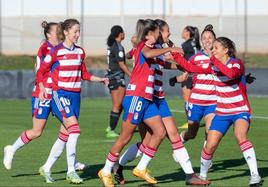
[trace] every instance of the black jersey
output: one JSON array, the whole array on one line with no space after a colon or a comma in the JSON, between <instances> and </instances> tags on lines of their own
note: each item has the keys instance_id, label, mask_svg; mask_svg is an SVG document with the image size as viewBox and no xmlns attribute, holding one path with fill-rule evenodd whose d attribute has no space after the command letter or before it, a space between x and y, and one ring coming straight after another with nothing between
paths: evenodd
<instances>
[{"instance_id":1,"label":"black jersey","mask_svg":"<svg viewBox=\"0 0 268 187\"><path fill-rule=\"evenodd\" d=\"M124 47L120 44L122 43L114 42L112 46L108 47L107 52L107 60L109 67L109 71L115 72L120 71L122 71L120 67L118 62L123 61L125 64L126 59L125 58L125 54Z\"/></svg>"},{"instance_id":2,"label":"black jersey","mask_svg":"<svg viewBox=\"0 0 268 187\"><path fill-rule=\"evenodd\" d=\"M186 41L182 44L182 48L184 52L184 58L188 60L190 59L190 57L194 55L195 53L196 55L197 50L195 42L193 39L190 39Z\"/></svg>"}]
</instances>

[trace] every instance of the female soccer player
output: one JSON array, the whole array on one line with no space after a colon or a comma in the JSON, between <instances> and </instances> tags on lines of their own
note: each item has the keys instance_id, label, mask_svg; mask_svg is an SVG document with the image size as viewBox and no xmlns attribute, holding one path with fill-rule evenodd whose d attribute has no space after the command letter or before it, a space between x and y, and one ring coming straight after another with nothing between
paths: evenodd
<instances>
[{"instance_id":1,"label":"female soccer player","mask_svg":"<svg viewBox=\"0 0 268 187\"><path fill-rule=\"evenodd\" d=\"M46 100L40 101L38 97L40 90L39 85L35 84L32 94L32 107L33 127L32 129L24 131L14 144L6 146L4 150L4 160L3 162L6 169L11 169L13 157L17 150L21 148L32 140L40 137L46 124L47 119L51 111L52 86L52 82L50 73L48 72L44 77L44 83L48 96ZM38 51L37 59L35 65L35 73L39 69L42 62L45 57L49 52L53 48L59 43L61 39L61 35L59 33L59 24L54 22L47 23L46 21L43 21L41 25L44 30L45 41L43 42ZM62 124L60 130L60 131L57 139L52 148L48 161L44 167L39 169L40 174L44 176L48 184L54 181L50 174L50 168L56 160L62 153L68 138L68 133ZM84 168L85 164L80 163L76 161L75 168L76 170L80 170Z\"/></svg>"},{"instance_id":2,"label":"female soccer player","mask_svg":"<svg viewBox=\"0 0 268 187\"><path fill-rule=\"evenodd\" d=\"M109 127L106 128L106 137L109 138L114 138L118 136L120 136L114 131L117 125L122 109L122 101L125 94L125 75L126 73L129 77L131 73L126 65L126 60L124 48L121 43L124 39L125 35L122 27L118 25L116 25L111 28L111 32L107 40L107 45L108 47L107 52L108 58L107 56L108 64L109 68L107 76L109 79L109 83L108 87L110 90L111 95L112 99L112 110L110 113L110 122Z\"/></svg>"},{"instance_id":3,"label":"female soccer player","mask_svg":"<svg viewBox=\"0 0 268 187\"><path fill-rule=\"evenodd\" d=\"M190 26L186 26L183 30L182 34L182 38L186 41L181 45L184 52L184 58L188 60L194 55L201 49L199 38L199 32L197 27ZM182 91L182 97L185 102L186 116L187 116L187 105L190 93L191 90L193 86L192 81L192 76L194 75L187 73L189 72L183 72L182 75L173 77L170 80L170 85L173 86L174 86L176 82L181 83ZM184 129L188 127L188 123L185 124L187 125L183 125Z\"/></svg>"},{"instance_id":4,"label":"female soccer player","mask_svg":"<svg viewBox=\"0 0 268 187\"><path fill-rule=\"evenodd\" d=\"M247 137L250 125L251 114L249 102L248 102L245 77L245 70L243 62L236 58L236 51L235 44L230 39L223 37L218 37L213 44L212 56L210 58L214 66L213 71L216 76L215 82L217 98L216 114L212 121L210 128L209 127L207 142L202 151L201 158L200 177L207 178L208 168L211 162L213 156L221 140L231 125L233 124L234 134L250 170L250 174L251 176L249 184L251 186L256 186L262 183L261 177L259 176L255 152L252 144Z\"/></svg>"},{"instance_id":5,"label":"female soccer player","mask_svg":"<svg viewBox=\"0 0 268 187\"><path fill-rule=\"evenodd\" d=\"M76 145L80 132L80 128L78 124L78 120L80 108L80 103L81 81L84 80L108 83L108 78L102 78L92 75L86 70L86 66L84 62L85 56L84 49L74 44L78 41L80 34L80 23L74 19L66 19L61 25L61 30L64 37L64 41L46 55L45 59L37 73L36 77L36 81L39 85L40 89L39 97L41 101L45 100L47 97L47 93L44 84L44 77L47 72L51 71L51 75L53 84L52 105L52 111L63 124L67 130L69 135L66 145L67 161L68 169L66 179L71 183L79 184L83 181L77 174L74 167L76 154Z\"/></svg>"},{"instance_id":6,"label":"female soccer player","mask_svg":"<svg viewBox=\"0 0 268 187\"><path fill-rule=\"evenodd\" d=\"M155 70L154 95L153 101L156 105L159 111L164 125L167 132L167 136L169 139L172 146L173 152L173 156L174 160L180 164L182 168L186 175L186 185L205 185L209 184L209 181L205 181L199 178L194 174L188 153L182 143L176 126L175 121L171 113L167 103L165 99L165 95L163 89L163 85L162 78L163 74L162 69L165 68L169 69L173 66L169 63L164 61L166 56L161 55L161 56L156 57L164 63L160 63L162 64L155 63L151 65L151 68ZM141 132L141 136L143 140L142 143L138 143L133 145L120 157L119 161L119 165L118 169L115 169L115 180L120 184L124 184L125 182L123 175L123 167L129 162L142 155L142 152L147 144L151 137L150 129L146 128L143 124L139 126ZM158 24L160 31L160 35L157 44L154 46L157 48L163 48L162 46L170 42L169 38L170 34L168 25L165 21L157 19L156 22ZM174 69L178 69L175 65Z\"/></svg>"},{"instance_id":7,"label":"female soccer player","mask_svg":"<svg viewBox=\"0 0 268 187\"><path fill-rule=\"evenodd\" d=\"M146 20L144 26L143 33L141 39L142 40L138 45L134 57L134 66L123 102L124 113L123 116L123 121L120 135L110 150L105 164L104 168L99 171L98 175L104 186L114 186L111 173L113 167L119 156L119 154L124 147L130 140L137 125L139 125L142 121L152 130L153 134L149 142L145 148L144 153L138 165L133 171L134 175L147 181L148 183L153 184L158 182L152 177L151 177L147 168L150 161L154 156L159 145L165 136L166 132L164 127L156 105L152 102L153 98L154 72L150 67L154 60L153 58L165 53L178 51L178 48L152 49L151 44L155 43L159 35L159 29L156 23L152 20Z\"/></svg>"},{"instance_id":8,"label":"female soccer player","mask_svg":"<svg viewBox=\"0 0 268 187\"><path fill-rule=\"evenodd\" d=\"M214 116L215 109L216 103L216 97L214 81L214 74L193 74L193 87L191 90L190 95L188 99L187 112L188 110L188 129L181 133L182 140L185 142L196 137L201 119L204 118L206 129L206 133L210 125L211 121ZM212 49L212 45L214 40L215 40L216 36L213 30L213 25L207 25L203 31L201 35L201 41L203 49L200 51L190 59L190 63L202 67L206 68L211 62L208 56Z\"/></svg>"}]
</instances>

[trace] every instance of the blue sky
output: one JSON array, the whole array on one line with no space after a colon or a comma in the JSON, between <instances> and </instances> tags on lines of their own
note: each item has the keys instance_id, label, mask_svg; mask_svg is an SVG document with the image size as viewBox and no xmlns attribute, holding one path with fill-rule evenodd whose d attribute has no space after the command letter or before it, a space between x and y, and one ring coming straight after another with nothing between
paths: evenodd
<instances>
[{"instance_id":1,"label":"blue sky","mask_svg":"<svg viewBox=\"0 0 268 187\"><path fill-rule=\"evenodd\" d=\"M49 15L54 16L67 15L67 1L69 1L70 6L69 13L74 16L79 16L81 12L81 0L7 0L2 0L2 16L18 16L22 14L26 16L45 16ZM171 11L175 15L218 15L220 11L225 15L233 15L237 14L242 15L244 11L244 0L165 0L166 4L166 12L168 15ZM120 1L123 1L124 7L123 11L125 15L142 14L148 15L153 13L156 14L162 14L163 10L163 0L84 0L84 7L85 15L94 15L103 16L109 15L113 16L120 15ZM268 14L268 0L248 0L248 14L259 15ZM170 2L173 4L171 9ZM23 12L21 10L23 4Z\"/></svg>"}]
</instances>

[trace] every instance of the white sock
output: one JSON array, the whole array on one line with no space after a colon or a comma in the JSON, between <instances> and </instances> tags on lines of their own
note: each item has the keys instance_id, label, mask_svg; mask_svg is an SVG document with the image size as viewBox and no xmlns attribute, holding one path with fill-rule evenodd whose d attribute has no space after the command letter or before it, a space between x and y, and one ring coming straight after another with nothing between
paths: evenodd
<instances>
[{"instance_id":1,"label":"white sock","mask_svg":"<svg viewBox=\"0 0 268 187\"><path fill-rule=\"evenodd\" d=\"M200 172L200 176L204 178L207 178L207 175L210 164L211 164L213 155L212 154L208 154L204 149L204 147L201 154L201 161Z\"/></svg>"},{"instance_id":2,"label":"white sock","mask_svg":"<svg viewBox=\"0 0 268 187\"><path fill-rule=\"evenodd\" d=\"M123 154L119 159L119 164L123 166L124 166L129 162L133 161L134 160L138 157L142 155L142 152L138 149L137 144L134 144L130 146Z\"/></svg>"},{"instance_id":3,"label":"white sock","mask_svg":"<svg viewBox=\"0 0 268 187\"><path fill-rule=\"evenodd\" d=\"M254 149L252 144L248 141L245 142L241 144L240 145L241 150L250 170L251 175L259 175L257 165L256 157Z\"/></svg>"},{"instance_id":4,"label":"white sock","mask_svg":"<svg viewBox=\"0 0 268 187\"><path fill-rule=\"evenodd\" d=\"M142 170L146 169L148 165L152 158L152 157L149 156L145 154L144 153L142 157L141 158L141 159L136 168L140 170Z\"/></svg>"},{"instance_id":5,"label":"white sock","mask_svg":"<svg viewBox=\"0 0 268 187\"><path fill-rule=\"evenodd\" d=\"M12 147L15 153L18 149L19 149L25 145L25 144L22 140L20 135L17 140L16 140L12 146Z\"/></svg>"},{"instance_id":6,"label":"white sock","mask_svg":"<svg viewBox=\"0 0 268 187\"><path fill-rule=\"evenodd\" d=\"M76 154L76 146L78 138L80 134L75 134L71 133L70 135L69 133L69 137L68 140L66 144L66 150L68 169L67 174L71 173L71 172L75 171L74 164L75 166Z\"/></svg>"},{"instance_id":7,"label":"white sock","mask_svg":"<svg viewBox=\"0 0 268 187\"><path fill-rule=\"evenodd\" d=\"M111 174L112 169L114 166L116 161L117 161L119 154L116 154L116 155L109 152L108 156L107 157L105 165L103 169L104 174Z\"/></svg>"},{"instance_id":8,"label":"white sock","mask_svg":"<svg viewBox=\"0 0 268 187\"><path fill-rule=\"evenodd\" d=\"M173 151L173 154L174 160L180 164L185 174L192 174L194 173L190 159L187 151L185 147L178 149Z\"/></svg>"},{"instance_id":9,"label":"white sock","mask_svg":"<svg viewBox=\"0 0 268 187\"><path fill-rule=\"evenodd\" d=\"M43 166L44 171L49 173L51 168L58 159L62 153L66 144L67 143L58 138L51 149L50 153L46 162Z\"/></svg>"}]
</instances>

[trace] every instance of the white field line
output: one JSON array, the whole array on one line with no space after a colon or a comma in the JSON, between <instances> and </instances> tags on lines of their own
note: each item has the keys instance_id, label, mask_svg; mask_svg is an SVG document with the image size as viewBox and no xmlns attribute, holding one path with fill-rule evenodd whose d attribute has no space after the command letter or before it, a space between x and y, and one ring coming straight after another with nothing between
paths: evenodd
<instances>
[{"instance_id":1,"label":"white field line","mask_svg":"<svg viewBox=\"0 0 268 187\"><path fill-rule=\"evenodd\" d=\"M268 120L268 117L266 116L258 116L254 115L255 116L251 116L253 117L251 118L260 119ZM185 111L183 110L176 110L172 109L169 111L176 113L185 113Z\"/></svg>"}]
</instances>

